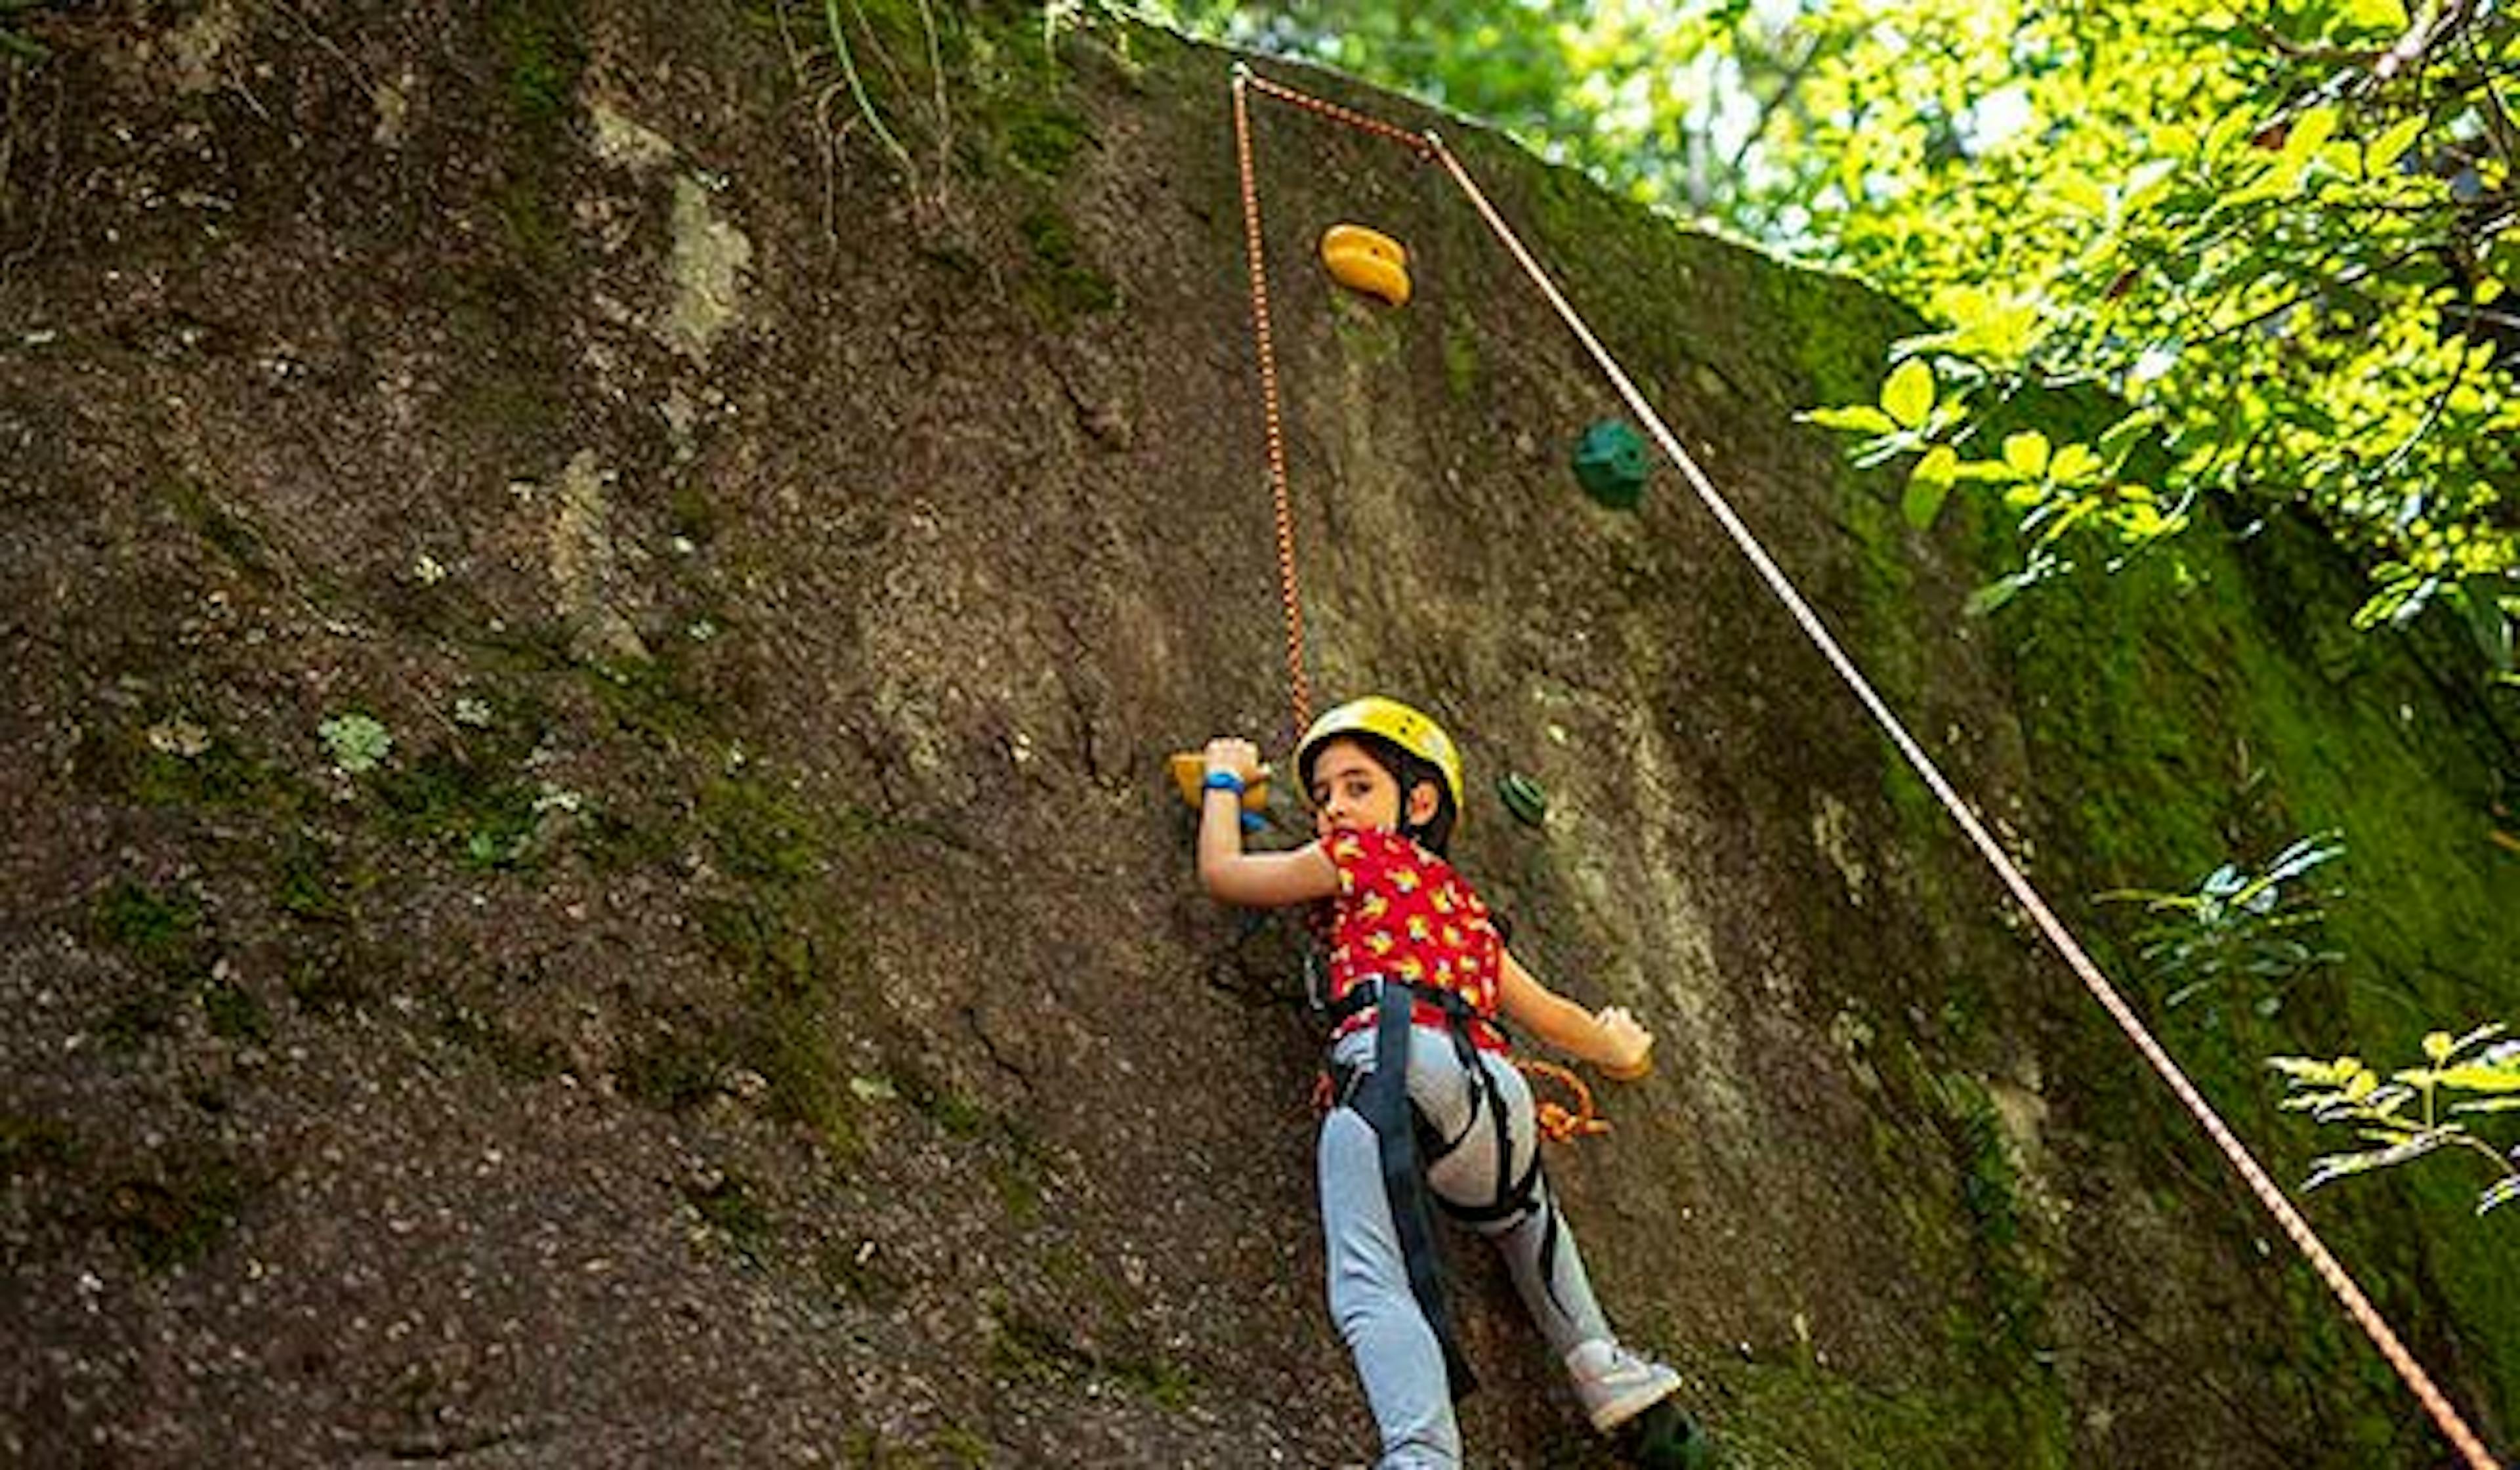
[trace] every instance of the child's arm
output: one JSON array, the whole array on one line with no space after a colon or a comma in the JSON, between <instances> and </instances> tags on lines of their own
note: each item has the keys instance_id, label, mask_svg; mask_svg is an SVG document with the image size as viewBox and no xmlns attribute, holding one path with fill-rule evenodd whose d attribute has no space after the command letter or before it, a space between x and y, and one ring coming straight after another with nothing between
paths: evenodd
<instances>
[{"instance_id":1,"label":"child's arm","mask_svg":"<svg viewBox=\"0 0 2520 1470\"><path fill-rule=\"evenodd\" d=\"M1499 993L1499 1007L1511 1024L1554 1048L1598 1065L1615 1076L1640 1076L1646 1066L1654 1038L1624 1007L1610 1006L1592 1013L1557 995L1520 965L1508 950L1504 957L1504 976Z\"/></svg>"},{"instance_id":2,"label":"child's arm","mask_svg":"<svg viewBox=\"0 0 2520 1470\"><path fill-rule=\"evenodd\" d=\"M1203 888L1219 901L1250 907L1277 907L1329 897L1337 890L1337 869L1316 841L1290 852L1247 853L1242 850L1239 795L1231 789L1211 786L1202 793L1196 866ZM1205 752L1206 771L1230 773L1246 783L1260 777L1257 748L1246 740L1221 736L1209 742Z\"/></svg>"}]
</instances>

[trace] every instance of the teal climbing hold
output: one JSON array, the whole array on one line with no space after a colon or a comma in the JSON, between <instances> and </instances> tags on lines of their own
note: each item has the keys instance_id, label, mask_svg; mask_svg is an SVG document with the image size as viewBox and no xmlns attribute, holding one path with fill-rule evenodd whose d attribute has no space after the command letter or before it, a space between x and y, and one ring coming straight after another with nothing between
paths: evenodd
<instances>
[{"instance_id":1,"label":"teal climbing hold","mask_svg":"<svg viewBox=\"0 0 2520 1470\"><path fill-rule=\"evenodd\" d=\"M1520 773L1509 773L1498 780L1499 795L1510 815L1523 824L1536 827L1545 824L1549 803L1545 790L1534 779Z\"/></svg>"},{"instance_id":2,"label":"teal climbing hold","mask_svg":"<svg viewBox=\"0 0 2520 1470\"><path fill-rule=\"evenodd\" d=\"M1613 419L1593 423L1582 435L1573 454L1573 469L1586 492L1603 506L1617 510L1633 510L1639 504L1651 467L1643 438L1624 421Z\"/></svg>"},{"instance_id":3,"label":"teal climbing hold","mask_svg":"<svg viewBox=\"0 0 2520 1470\"><path fill-rule=\"evenodd\" d=\"M1621 1447L1623 1460L1641 1470L1708 1470L1720 1461L1712 1441L1694 1418L1680 1408L1673 1398L1666 1398L1630 1421L1624 1428Z\"/></svg>"}]
</instances>

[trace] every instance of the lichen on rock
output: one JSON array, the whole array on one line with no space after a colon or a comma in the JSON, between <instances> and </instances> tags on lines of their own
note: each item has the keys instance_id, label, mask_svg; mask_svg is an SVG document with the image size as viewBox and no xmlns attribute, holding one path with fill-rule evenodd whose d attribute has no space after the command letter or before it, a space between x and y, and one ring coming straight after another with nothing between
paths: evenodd
<instances>
[{"instance_id":1,"label":"lichen on rock","mask_svg":"<svg viewBox=\"0 0 2520 1470\"><path fill-rule=\"evenodd\" d=\"M742 317L743 277L752 255L751 242L739 227L719 215L713 191L700 179L686 173L674 181L671 221L672 243L669 267L671 301L663 330L667 342L696 361L705 362L719 337Z\"/></svg>"}]
</instances>

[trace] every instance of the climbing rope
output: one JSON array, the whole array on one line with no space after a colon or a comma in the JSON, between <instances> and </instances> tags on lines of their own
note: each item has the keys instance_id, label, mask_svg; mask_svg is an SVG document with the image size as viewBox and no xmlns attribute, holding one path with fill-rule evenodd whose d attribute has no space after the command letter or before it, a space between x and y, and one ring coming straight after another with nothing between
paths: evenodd
<instances>
[{"instance_id":1,"label":"climbing rope","mask_svg":"<svg viewBox=\"0 0 2520 1470\"><path fill-rule=\"evenodd\" d=\"M1540 1136L1550 1141L1562 1143L1610 1132L1611 1124L1598 1115L1590 1088L1577 1073L1561 1065L1538 1059L1516 1058L1514 1063L1529 1079L1554 1082L1567 1090L1576 1100L1572 1109L1552 1099L1536 1099L1535 1112Z\"/></svg>"},{"instance_id":2,"label":"climbing rope","mask_svg":"<svg viewBox=\"0 0 2520 1470\"><path fill-rule=\"evenodd\" d=\"M1311 699L1304 655L1304 640L1281 407L1268 302L1260 206L1255 178L1245 85L1257 79L1238 63L1234 71L1232 94L1254 334L1262 397L1266 462L1272 494L1293 730L1299 734L1311 723ZM1277 96L1284 90L1271 85L1263 89Z\"/></svg>"},{"instance_id":3,"label":"climbing rope","mask_svg":"<svg viewBox=\"0 0 2520 1470\"><path fill-rule=\"evenodd\" d=\"M1288 601L1290 665L1296 666L1298 709L1309 701L1300 678L1300 623L1293 601L1293 549L1282 455L1276 379L1268 342L1256 193L1243 97L1246 86L1319 115L1389 139L1442 165L1488 228L1563 322L1803 632L1935 795L2044 936L2171 1091L2474 1470L2500 1470L2498 1462L2295 1206L2181 1069L1873 689L1806 601L1577 312L1436 133L1416 134L1262 78L1237 65L1234 93L1257 331L1260 335L1273 480L1279 503L1282 580ZM1589 1114L1590 1095L1576 1083Z\"/></svg>"}]
</instances>

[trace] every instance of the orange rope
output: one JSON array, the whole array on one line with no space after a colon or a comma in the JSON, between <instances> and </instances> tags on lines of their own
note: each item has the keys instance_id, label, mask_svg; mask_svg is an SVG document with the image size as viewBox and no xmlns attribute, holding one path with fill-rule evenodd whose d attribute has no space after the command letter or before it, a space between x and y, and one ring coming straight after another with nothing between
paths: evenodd
<instances>
[{"instance_id":1,"label":"orange rope","mask_svg":"<svg viewBox=\"0 0 2520 1470\"><path fill-rule=\"evenodd\" d=\"M1245 85L1256 78L1238 64L1234 73L1232 94L1254 332L1262 395L1266 461L1273 499L1282 603L1285 629L1285 653L1294 732L1299 735L1311 724L1311 697L1305 666L1301 604L1297 577L1292 516L1267 290L1259 198L1255 180Z\"/></svg>"},{"instance_id":2,"label":"orange rope","mask_svg":"<svg viewBox=\"0 0 2520 1470\"><path fill-rule=\"evenodd\" d=\"M1536 1116L1541 1136L1552 1142L1567 1142L1611 1132L1610 1122L1598 1116L1591 1091L1578 1074L1563 1066L1543 1060L1517 1058L1515 1064L1528 1078L1554 1082L1566 1088L1577 1101L1572 1110L1550 1098L1536 1101Z\"/></svg>"},{"instance_id":3,"label":"orange rope","mask_svg":"<svg viewBox=\"0 0 2520 1470\"><path fill-rule=\"evenodd\" d=\"M1238 63L1235 68L1235 85L1238 93L1245 84L1265 95L1332 120L1395 142L1423 157L1433 156L1437 146L1426 134L1415 133L1341 105L1279 84L1250 70L1246 66Z\"/></svg>"},{"instance_id":4,"label":"orange rope","mask_svg":"<svg viewBox=\"0 0 2520 1470\"><path fill-rule=\"evenodd\" d=\"M1279 448L1276 379L1269 352L1258 229L1258 207L1250 161L1244 87L1395 142L1442 164L1490 229L1584 347L1630 409L1648 426L1663 450L1798 625L1945 807L2041 931L2178 1098L2474 1470L2499 1470L2498 1464L2301 1214L2169 1055L1871 687L1800 594L1570 304L1436 134L1414 135L1354 111L1266 80L1238 63L1233 79L1236 116L1275 482L1280 497L1282 578L1288 601L1291 664L1295 665L1298 710L1309 707L1300 673L1300 625L1293 600L1292 547ZM1593 1132L1589 1090L1567 1072L1584 1111L1581 1118L1556 1109L1582 1131Z\"/></svg>"},{"instance_id":5,"label":"orange rope","mask_svg":"<svg viewBox=\"0 0 2520 1470\"><path fill-rule=\"evenodd\" d=\"M1266 272L1261 216L1246 95L1248 89L1339 123L1399 144L1424 159L1437 151L1429 139L1350 109L1270 81L1238 63L1232 72L1232 98L1255 345L1262 396L1265 452L1272 496L1293 731L1299 734L1311 724L1311 704L1295 551L1293 518Z\"/></svg>"}]
</instances>

